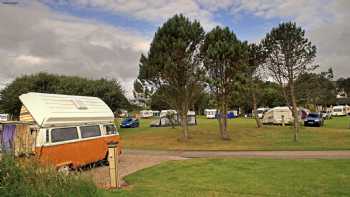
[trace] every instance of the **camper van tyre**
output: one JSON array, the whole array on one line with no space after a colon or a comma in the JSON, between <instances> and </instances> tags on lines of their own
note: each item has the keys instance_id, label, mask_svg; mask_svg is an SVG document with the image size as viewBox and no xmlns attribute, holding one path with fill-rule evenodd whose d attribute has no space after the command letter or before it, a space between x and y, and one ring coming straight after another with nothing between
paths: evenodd
<instances>
[{"instance_id":1,"label":"camper van tyre","mask_svg":"<svg viewBox=\"0 0 350 197\"><path fill-rule=\"evenodd\" d=\"M102 164L106 166L109 166L108 155L109 154L107 150L105 157L102 161Z\"/></svg>"}]
</instances>

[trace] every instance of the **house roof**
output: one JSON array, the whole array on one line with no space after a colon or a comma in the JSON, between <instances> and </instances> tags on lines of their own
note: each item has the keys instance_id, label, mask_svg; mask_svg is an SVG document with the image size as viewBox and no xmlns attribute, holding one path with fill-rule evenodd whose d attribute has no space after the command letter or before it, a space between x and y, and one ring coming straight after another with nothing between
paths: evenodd
<instances>
[{"instance_id":1,"label":"house roof","mask_svg":"<svg viewBox=\"0 0 350 197\"><path fill-rule=\"evenodd\" d=\"M25 106L35 121L38 125L43 127L72 125L89 123L106 122L110 122L114 120L114 116L110 108L101 99L96 97L80 96L53 94L37 93L31 92L26 94L22 94L19 98L24 106Z\"/></svg>"}]
</instances>

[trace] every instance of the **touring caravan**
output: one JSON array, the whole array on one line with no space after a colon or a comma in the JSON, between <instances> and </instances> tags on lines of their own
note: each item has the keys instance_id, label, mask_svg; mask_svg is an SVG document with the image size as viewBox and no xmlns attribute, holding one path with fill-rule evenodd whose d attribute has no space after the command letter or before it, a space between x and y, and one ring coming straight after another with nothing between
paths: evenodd
<instances>
[{"instance_id":1,"label":"touring caravan","mask_svg":"<svg viewBox=\"0 0 350 197\"><path fill-rule=\"evenodd\" d=\"M7 121L9 116L8 114L0 114L0 121Z\"/></svg>"},{"instance_id":2,"label":"touring caravan","mask_svg":"<svg viewBox=\"0 0 350 197\"><path fill-rule=\"evenodd\" d=\"M31 149L32 153L36 155L38 159L44 163L51 164L60 169L74 168L106 159L108 152L108 144L114 142L120 142L120 138L114 123L114 116L110 108L100 99L95 97L34 93L22 94L19 98L23 105L20 114L20 121L12 123L8 122L4 122L4 131L2 137L9 146L15 146L14 140L10 136L15 136L14 133L21 131L23 138L28 138L29 135L32 140ZM25 123L29 123L24 128Z\"/></svg>"},{"instance_id":3,"label":"touring caravan","mask_svg":"<svg viewBox=\"0 0 350 197\"><path fill-rule=\"evenodd\" d=\"M153 111L151 110L143 110L141 111L140 112L140 118L149 118L153 117Z\"/></svg>"},{"instance_id":4,"label":"touring caravan","mask_svg":"<svg viewBox=\"0 0 350 197\"><path fill-rule=\"evenodd\" d=\"M257 114L258 118L262 119L264 115L270 108L258 108L257 110Z\"/></svg>"},{"instance_id":5,"label":"touring caravan","mask_svg":"<svg viewBox=\"0 0 350 197\"><path fill-rule=\"evenodd\" d=\"M217 110L215 109L205 109L205 114L208 119L212 119L216 118L217 112Z\"/></svg>"},{"instance_id":6,"label":"touring caravan","mask_svg":"<svg viewBox=\"0 0 350 197\"><path fill-rule=\"evenodd\" d=\"M262 120L263 124L282 124L282 116L284 116L284 123L287 124L291 124L293 120L292 111L287 107L276 107L272 109L271 109L266 112L265 113Z\"/></svg>"},{"instance_id":7,"label":"touring caravan","mask_svg":"<svg viewBox=\"0 0 350 197\"><path fill-rule=\"evenodd\" d=\"M350 113L350 107L346 105L347 106L334 106L332 112L332 116L345 116Z\"/></svg>"}]
</instances>

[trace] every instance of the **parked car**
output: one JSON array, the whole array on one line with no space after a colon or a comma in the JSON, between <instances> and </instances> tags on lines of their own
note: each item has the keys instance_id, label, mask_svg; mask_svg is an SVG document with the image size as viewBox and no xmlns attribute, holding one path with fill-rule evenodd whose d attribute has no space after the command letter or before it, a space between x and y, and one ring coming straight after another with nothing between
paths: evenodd
<instances>
[{"instance_id":1,"label":"parked car","mask_svg":"<svg viewBox=\"0 0 350 197\"><path fill-rule=\"evenodd\" d=\"M305 119L304 120L304 126L315 126L319 127L323 126L324 122L324 120L321 113L309 113Z\"/></svg>"},{"instance_id":2,"label":"parked car","mask_svg":"<svg viewBox=\"0 0 350 197\"><path fill-rule=\"evenodd\" d=\"M121 128L134 128L139 127L139 120L135 118L127 118L123 120L120 125Z\"/></svg>"}]
</instances>

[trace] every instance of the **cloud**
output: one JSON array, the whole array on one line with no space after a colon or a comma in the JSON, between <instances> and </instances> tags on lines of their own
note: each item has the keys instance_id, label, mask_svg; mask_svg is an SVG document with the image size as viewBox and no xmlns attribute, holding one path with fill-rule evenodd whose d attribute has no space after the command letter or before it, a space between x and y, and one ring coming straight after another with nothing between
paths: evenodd
<instances>
[{"instance_id":1,"label":"cloud","mask_svg":"<svg viewBox=\"0 0 350 197\"><path fill-rule=\"evenodd\" d=\"M195 19L200 21L205 30L209 30L216 26L221 24L214 20L213 11L206 9L209 7L202 7L200 3L195 0L175 0L171 1L163 0L134 0L130 1L108 0L57 0L62 4L66 4L74 6L78 6L88 8L95 8L102 9L125 15L144 21L152 22L158 25L164 22L171 17L176 14L182 13L191 19Z\"/></svg>"},{"instance_id":2,"label":"cloud","mask_svg":"<svg viewBox=\"0 0 350 197\"><path fill-rule=\"evenodd\" d=\"M306 29L306 36L317 46L318 52L316 61L320 66L320 70L325 70L332 67L335 72L336 77L350 77L350 71L348 63L350 60L350 36L350 25L347 20L350 18L349 8L350 10L350 1L346 0L339 0L335 1L325 0L291 0L287 1L283 0L273 0L269 1L259 0L243 0L238 2L238 6L230 8L233 14L239 14L242 12L247 12L265 18L279 18L283 20L292 20Z\"/></svg>"},{"instance_id":3,"label":"cloud","mask_svg":"<svg viewBox=\"0 0 350 197\"><path fill-rule=\"evenodd\" d=\"M22 6L0 6L0 26L4 28L0 32L0 70L0 81L9 81L20 75L44 71L60 74L71 75L77 75L92 78L115 78L122 82L123 85L127 85L126 89L130 89L130 82L137 76L138 70L138 62L141 52L147 52L150 40L134 31L107 25L74 17L63 15L54 12L42 4L37 2ZM130 90L126 92L130 95Z\"/></svg>"},{"instance_id":4,"label":"cloud","mask_svg":"<svg viewBox=\"0 0 350 197\"><path fill-rule=\"evenodd\" d=\"M267 21L271 19L286 20L293 20L307 30L307 35L318 48L317 62L323 71L332 66L337 77L348 77L350 73L348 62L350 62L350 25L347 21L350 17L350 1L346 0L333 1L329 0L176 0L172 1L158 0L135 0L131 1L109 0L41 0L15 5L0 5L0 24L2 28L0 32L0 87L20 75L42 71L61 74L76 75L92 78L98 78L102 77L115 78L121 81L129 96L131 96L132 81L137 77L139 56L143 52L147 52L151 40L150 35L145 35L136 30L104 23L100 21L86 20L82 18L70 16L61 12L55 11L46 6L50 2L59 3L70 6L87 7L114 13L139 20L152 23L157 26L175 14L182 13L188 17L199 20L207 31L216 25L223 25L216 21L216 16L222 12L233 17L229 20L239 19L244 24L244 14L254 15Z\"/></svg>"},{"instance_id":5,"label":"cloud","mask_svg":"<svg viewBox=\"0 0 350 197\"><path fill-rule=\"evenodd\" d=\"M235 0L231 1L225 0L216 0L212 1L208 0L203 1L200 1L204 7L215 12L219 10L228 11L235 19L240 18L242 14L248 14L257 16L267 20L272 19L278 19L282 21L294 21L299 25L306 29L306 35L317 47L318 51L316 61L320 66L320 70L326 70L331 66L335 72L336 77L350 77L350 69L349 65L350 59L350 24L348 21L350 17L350 0L262 0ZM263 38L257 38L258 40Z\"/></svg>"}]
</instances>

